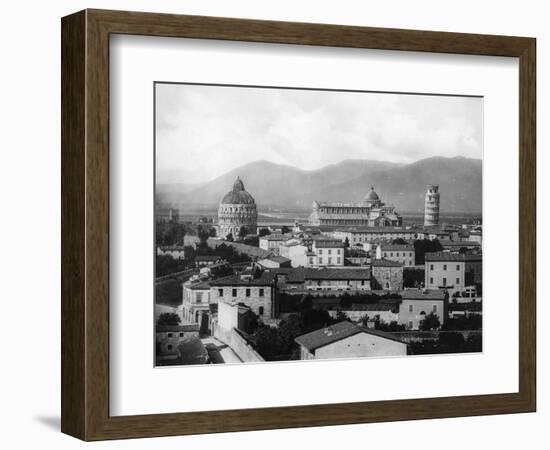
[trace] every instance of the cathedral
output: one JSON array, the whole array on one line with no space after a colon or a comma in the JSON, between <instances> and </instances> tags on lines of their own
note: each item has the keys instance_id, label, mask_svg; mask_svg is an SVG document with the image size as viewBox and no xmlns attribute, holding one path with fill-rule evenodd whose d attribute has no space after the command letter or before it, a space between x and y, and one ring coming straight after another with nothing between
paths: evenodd
<instances>
[{"instance_id":1,"label":"cathedral","mask_svg":"<svg viewBox=\"0 0 550 450\"><path fill-rule=\"evenodd\" d=\"M402 218L396 211L394 206L383 203L374 189L373 186L362 201L358 202L329 202L313 201L313 211L309 218L310 225L317 226L328 226L335 227L350 226L373 227L397 227L402 225Z\"/></svg>"},{"instance_id":2,"label":"cathedral","mask_svg":"<svg viewBox=\"0 0 550 450\"><path fill-rule=\"evenodd\" d=\"M218 213L218 235L222 238L226 238L227 235L231 233L234 239L238 238L241 227L245 228L248 234L255 234L257 227L257 212L255 200L245 189L244 184L238 176L232 188L223 198L219 206Z\"/></svg>"}]
</instances>

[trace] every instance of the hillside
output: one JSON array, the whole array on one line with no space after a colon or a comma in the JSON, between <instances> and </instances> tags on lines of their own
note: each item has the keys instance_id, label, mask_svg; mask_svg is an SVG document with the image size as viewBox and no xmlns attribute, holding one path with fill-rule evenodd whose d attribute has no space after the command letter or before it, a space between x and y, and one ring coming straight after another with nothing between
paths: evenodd
<instances>
[{"instance_id":1,"label":"hillside","mask_svg":"<svg viewBox=\"0 0 550 450\"><path fill-rule=\"evenodd\" d=\"M310 208L313 200L336 201L358 201L362 199L372 184L383 201L394 204L401 212L422 212L426 184L439 184L441 195L441 211L449 212L479 213L481 209L482 193L482 167L481 160L461 157L447 158L443 157L432 157L409 164L398 164L386 162L363 160L347 160L312 171L304 171L290 166L280 165L265 161L252 162L197 187L186 187L182 185L157 185L157 200L183 209L200 205L216 207L224 194L230 190L237 176L241 177L247 190L253 195L260 210L280 207L297 210Z\"/></svg>"}]
</instances>

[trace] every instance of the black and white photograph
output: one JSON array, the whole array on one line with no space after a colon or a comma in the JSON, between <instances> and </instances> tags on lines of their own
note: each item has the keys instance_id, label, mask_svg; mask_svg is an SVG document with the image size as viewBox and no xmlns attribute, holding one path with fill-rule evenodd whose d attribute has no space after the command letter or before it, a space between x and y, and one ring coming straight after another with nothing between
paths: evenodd
<instances>
[{"instance_id":1,"label":"black and white photograph","mask_svg":"<svg viewBox=\"0 0 550 450\"><path fill-rule=\"evenodd\" d=\"M154 169L155 173L154 274L155 366L255 363L347 358L398 357L482 352L483 294L482 269L482 218L483 97L417 93L403 93L305 88L155 82L154 87Z\"/></svg>"}]
</instances>

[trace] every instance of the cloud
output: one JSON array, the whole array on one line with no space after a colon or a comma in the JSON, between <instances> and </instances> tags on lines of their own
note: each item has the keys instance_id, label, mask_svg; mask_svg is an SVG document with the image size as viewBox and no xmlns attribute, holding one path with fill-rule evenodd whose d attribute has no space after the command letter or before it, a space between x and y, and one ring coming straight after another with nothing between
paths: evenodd
<instances>
[{"instance_id":1,"label":"cloud","mask_svg":"<svg viewBox=\"0 0 550 450\"><path fill-rule=\"evenodd\" d=\"M181 182L192 183L208 181L228 171L252 161L261 160L312 170L347 159L372 159L399 162L410 162L432 156L462 156L482 158L482 98L376 93L366 93L171 84L156 84L156 155L157 179L159 183Z\"/></svg>"}]
</instances>

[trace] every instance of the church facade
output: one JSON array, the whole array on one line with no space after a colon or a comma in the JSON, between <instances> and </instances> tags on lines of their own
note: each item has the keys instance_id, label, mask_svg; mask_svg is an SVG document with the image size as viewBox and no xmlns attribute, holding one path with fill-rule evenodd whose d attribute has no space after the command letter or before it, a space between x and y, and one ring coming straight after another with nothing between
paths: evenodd
<instances>
[{"instance_id":1,"label":"church facade","mask_svg":"<svg viewBox=\"0 0 550 450\"><path fill-rule=\"evenodd\" d=\"M219 206L218 213L218 235L224 239L230 234L237 240L241 227L245 228L248 234L252 234L256 233L257 225L257 210L254 198L245 189L244 184L238 176L232 188L223 198Z\"/></svg>"},{"instance_id":2,"label":"church facade","mask_svg":"<svg viewBox=\"0 0 550 450\"><path fill-rule=\"evenodd\" d=\"M315 226L336 226L340 227L344 226L349 227L357 226L366 227L400 227L402 224L402 217L398 214L393 205L386 204L382 202L372 186L362 202L330 202L314 201L312 214L309 217L309 224Z\"/></svg>"}]
</instances>

